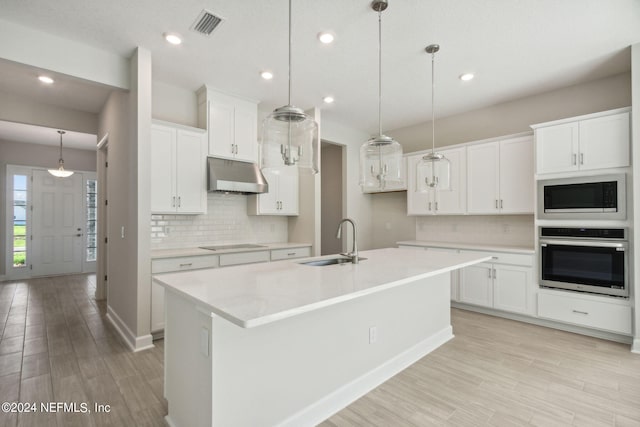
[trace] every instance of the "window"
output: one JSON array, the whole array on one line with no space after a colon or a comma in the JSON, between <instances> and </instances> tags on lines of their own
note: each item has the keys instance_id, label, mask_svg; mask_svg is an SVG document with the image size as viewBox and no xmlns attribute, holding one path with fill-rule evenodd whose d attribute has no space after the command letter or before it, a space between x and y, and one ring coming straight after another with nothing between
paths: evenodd
<instances>
[{"instance_id":1,"label":"window","mask_svg":"<svg viewBox=\"0 0 640 427\"><path fill-rule=\"evenodd\" d=\"M11 177L13 177L12 201L13 199L13 233L12 249L13 255L13 267L22 268L27 266L27 249L26 245L27 239L27 188L28 176L16 174Z\"/></svg>"},{"instance_id":2,"label":"window","mask_svg":"<svg viewBox=\"0 0 640 427\"><path fill-rule=\"evenodd\" d=\"M97 253L97 180L93 179L86 179L86 216L87 220L86 229L86 261L91 262L96 261Z\"/></svg>"}]
</instances>

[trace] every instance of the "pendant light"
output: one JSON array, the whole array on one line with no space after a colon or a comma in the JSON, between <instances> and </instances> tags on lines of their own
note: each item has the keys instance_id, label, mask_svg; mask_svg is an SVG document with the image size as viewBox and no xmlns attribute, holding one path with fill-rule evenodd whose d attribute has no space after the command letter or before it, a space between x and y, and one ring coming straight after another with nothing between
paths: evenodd
<instances>
[{"instance_id":1,"label":"pendant light","mask_svg":"<svg viewBox=\"0 0 640 427\"><path fill-rule=\"evenodd\" d=\"M435 55L440 49L439 45L435 44L431 44L425 48L426 53L431 54L431 66L432 70L431 77L431 107L432 116L431 120L432 130L432 151L423 157L417 165L416 174L416 192L427 192L434 189L441 190L448 190L450 187L450 162L443 154L435 152L435 78L434 74L435 68Z\"/></svg>"},{"instance_id":2,"label":"pendant light","mask_svg":"<svg viewBox=\"0 0 640 427\"><path fill-rule=\"evenodd\" d=\"M363 144L360 149L360 184L363 191L370 191L383 190L388 187L402 186L402 146L392 138L382 134L382 106L382 21L381 17L382 13L388 6L387 0L374 0L371 4L372 9L378 13L379 46L378 65L379 70L378 101L378 112L379 132L377 137L372 138Z\"/></svg>"},{"instance_id":3,"label":"pendant light","mask_svg":"<svg viewBox=\"0 0 640 427\"><path fill-rule=\"evenodd\" d=\"M276 109L264 120L263 125L261 145L261 168L271 170L272 174L281 171L283 166L296 166L300 172L314 174L318 172L319 145L318 140L318 126L314 119L308 115L300 108L291 105L291 47L292 43L291 18L291 0L289 0L289 22L288 105Z\"/></svg>"},{"instance_id":4,"label":"pendant light","mask_svg":"<svg viewBox=\"0 0 640 427\"><path fill-rule=\"evenodd\" d=\"M64 170L64 161L62 155L62 135L66 133L66 132L62 130L58 130L60 137L60 144L59 159L59 163L58 161L59 167L56 169L49 169L48 172L55 177L64 178L71 176L75 172L71 171Z\"/></svg>"}]
</instances>

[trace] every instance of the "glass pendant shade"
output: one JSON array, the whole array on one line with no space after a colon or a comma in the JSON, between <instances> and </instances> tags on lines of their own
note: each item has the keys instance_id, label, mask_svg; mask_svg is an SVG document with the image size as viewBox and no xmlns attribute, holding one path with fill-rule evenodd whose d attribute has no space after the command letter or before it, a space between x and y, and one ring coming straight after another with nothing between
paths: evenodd
<instances>
[{"instance_id":1,"label":"glass pendant shade","mask_svg":"<svg viewBox=\"0 0 640 427\"><path fill-rule=\"evenodd\" d=\"M296 167L300 173L315 174L319 172L319 162L320 150L318 138L318 126L314 119L299 108L291 105L291 89L292 85L291 72L291 66L292 60L291 56L292 36L291 9L292 1L289 0L289 53L288 68L289 72L288 85L288 104L273 111L263 122L262 137L260 143L260 161L262 169L268 169L273 173L278 173L284 167Z\"/></svg>"},{"instance_id":2,"label":"glass pendant shade","mask_svg":"<svg viewBox=\"0 0 640 427\"><path fill-rule=\"evenodd\" d=\"M290 166L297 167L301 173L307 173L314 174L318 172L319 145L318 136L318 125L312 118L299 108L291 106L285 106L277 109L266 118L263 123L261 146L261 168L271 170L275 173L284 166Z\"/></svg>"},{"instance_id":3,"label":"glass pendant shade","mask_svg":"<svg viewBox=\"0 0 640 427\"><path fill-rule=\"evenodd\" d=\"M69 177L75 173L72 171L68 171L64 169L64 161L62 157L62 135L66 133L65 131L58 130L60 137L60 146L58 168L56 169L48 169L48 172L55 177L64 178Z\"/></svg>"},{"instance_id":4,"label":"glass pendant shade","mask_svg":"<svg viewBox=\"0 0 640 427\"><path fill-rule=\"evenodd\" d=\"M429 153L422 158L418 163L416 167L416 192L428 192L436 189L440 191L450 189L450 161L440 153Z\"/></svg>"},{"instance_id":5,"label":"glass pendant shade","mask_svg":"<svg viewBox=\"0 0 640 427\"><path fill-rule=\"evenodd\" d=\"M367 191L384 190L389 187L399 187L403 185L402 175L403 153L401 145L396 141L389 137L382 135L365 142L360 149L360 184L363 191Z\"/></svg>"}]
</instances>

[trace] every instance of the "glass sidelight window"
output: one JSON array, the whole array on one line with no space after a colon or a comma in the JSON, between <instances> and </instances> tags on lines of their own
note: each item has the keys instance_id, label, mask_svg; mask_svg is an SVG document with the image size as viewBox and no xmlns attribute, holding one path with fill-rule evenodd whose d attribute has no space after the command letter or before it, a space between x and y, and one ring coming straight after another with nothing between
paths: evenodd
<instances>
[{"instance_id":1,"label":"glass sidelight window","mask_svg":"<svg viewBox=\"0 0 640 427\"><path fill-rule=\"evenodd\" d=\"M96 261L97 253L97 180L93 179L87 179L86 183L86 261L89 262Z\"/></svg>"},{"instance_id":2,"label":"glass sidelight window","mask_svg":"<svg viewBox=\"0 0 640 427\"><path fill-rule=\"evenodd\" d=\"M13 230L12 250L13 256L13 267L19 268L23 268L27 266L27 223L28 217L27 213L28 189L27 185L29 176L16 174L12 176L13 182L12 194L13 204L13 220L12 224Z\"/></svg>"}]
</instances>

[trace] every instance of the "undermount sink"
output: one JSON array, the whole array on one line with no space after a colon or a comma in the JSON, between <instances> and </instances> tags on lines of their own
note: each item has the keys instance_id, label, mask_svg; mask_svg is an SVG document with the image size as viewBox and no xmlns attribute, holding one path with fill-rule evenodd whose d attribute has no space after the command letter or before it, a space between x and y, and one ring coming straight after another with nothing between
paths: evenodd
<instances>
[{"instance_id":1,"label":"undermount sink","mask_svg":"<svg viewBox=\"0 0 640 427\"><path fill-rule=\"evenodd\" d=\"M324 266L340 264L345 264L352 263L351 259L346 257L342 257L327 258L323 259L319 259L302 262L299 264L314 266ZM365 260L367 259L359 256L358 261Z\"/></svg>"}]
</instances>

